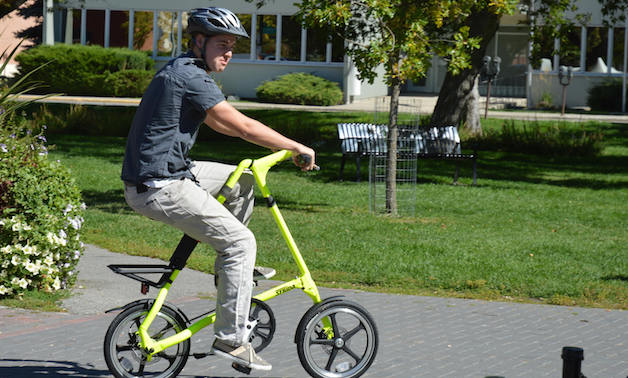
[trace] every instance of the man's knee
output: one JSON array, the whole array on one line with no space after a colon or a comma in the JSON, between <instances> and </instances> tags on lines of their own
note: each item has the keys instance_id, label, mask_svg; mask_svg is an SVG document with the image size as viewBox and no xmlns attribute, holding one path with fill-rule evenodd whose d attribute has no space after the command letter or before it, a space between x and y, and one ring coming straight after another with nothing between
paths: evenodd
<instances>
[{"instance_id":1,"label":"man's knee","mask_svg":"<svg viewBox=\"0 0 628 378\"><path fill-rule=\"evenodd\" d=\"M244 255L255 255L256 251L256 240L254 234L247 228L243 228L234 234L230 237L231 241L231 245L222 252L227 256Z\"/></svg>"}]
</instances>

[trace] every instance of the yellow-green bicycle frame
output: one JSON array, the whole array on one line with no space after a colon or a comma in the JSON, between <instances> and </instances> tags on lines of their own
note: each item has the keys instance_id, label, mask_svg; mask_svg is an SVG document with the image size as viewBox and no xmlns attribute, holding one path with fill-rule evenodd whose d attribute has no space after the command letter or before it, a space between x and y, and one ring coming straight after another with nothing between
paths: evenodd
<instances>
[{"instance_id":1,"label":"yellow-green bicycle frame","mask_svg":"<svg viewBox=\"0 0 628 378\"><path fill-rule=\"evenodd\" d=\"M247 159L242 161L228 179L217 199L220 203L224 203L225 199L224 193L233 188L245 170L250 169L263 196L267 201L269 208L292 255L299 269L300 274L294 279L281 284L254 296L257 300L265 301L294 289L301 289L316 303L322 302L316 285L312 278L303 258L270 192L266 183L267 174L271 167L284 160L290 159L292 155L291 151L282 150L255 160ZM180 271L175 269L170 276L170 280L161 288L155 301L137 332L140 340L139 345L146 353L147 361L151 360L152 356L189 338L202 329L214 323L215 319L215 312L207 315L176 334L161 340L155 340L150 337L148 330L151 324L161 309L170 288Z\"/></svg>"}]
</instances>

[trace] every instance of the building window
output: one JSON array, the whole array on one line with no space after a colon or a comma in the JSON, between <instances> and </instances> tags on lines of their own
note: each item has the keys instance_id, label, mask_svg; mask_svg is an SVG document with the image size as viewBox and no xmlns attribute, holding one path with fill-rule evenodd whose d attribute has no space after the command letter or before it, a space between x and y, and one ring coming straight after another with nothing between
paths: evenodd
<instances>
[{"instance_id":1,"label":"building window","mask_svg":"<svg viewBox=\"0 0 628 378\"><path fill-rule=\"evenodd\" d=\"M608 47L608 28L604 27L589 27L587 30L586 59L586 65L587 71L602 73L606 73L607 45Z\"/></svg>"},{"instance_id":2,"label":"building window","mask_svg":"<svg viewBox=\"0 0 628 378\"><path fill-rule=\"evenodd\" d=\"M332 48L332 53L331 62L343 62L345 53L344 40L342 37L334 33L331 38Z\"/></svg>"},{"instance_id":3,"label":"building window","mask_svg":"<svg viewBox=\"0 0 628 378\"><path fill-rule=\"evenodd\" d=\"M623 63L624 48L625 28L614 28L613 33L614 34L613 41L613 63L612 67L618 70L623 72L624 68Z\"/></svg>"},{"instance_id":4,"label":"building window","mask_svg":"<svg viewBox=\"0 0 628 378\"><path fill-rule=\"evenodd\" d=\"M562 41L560 45L559 52L559 64L565 66L580 67L581 32L581 28L575 26L569 29L566 36Z\"/></svg>"},{"instance_id":5,"label":"building window","mask_svg":"<svg viewBox=\"0 0 628 378\"><path fill-rule=\"evenodd\" d=\"M238 38L234 47L233 52L233 58L245 59L249 59L250 57L251 44L249 39L245 38ZM251 14L237 14L238 18L239 18L242 25L249 35L250 38L252 38L251 24L252 16Z\"/></svg>"},{"instance_id":6,"label":"building window","mask_svg":"<svg viewBox=\"0 0 628 378\"><path fill-rule=\"evenodd\" d=\"M326 51L327 37L325 33L320 29L307 29L307 38L306 61L315 62L322 62L326 61Z\"/></svg>"},{"instance_id":7,"label":"building window","mask_svg":"<svg viewBox=\"0 0 628 378\"><path fill-rule=\"evenodd\" d=\"M538 45L535 45L532 51L532 59L534 66L534 68L543 71L552 71L553 58L554 54L554 39L551 35L551 31L549 27L545 26L541 26L536 33L540 37Z\"/></svg>"},{"instance_id":8,"label":"building window","mask_svg":"<svg viewBox=\"0 0 628 378\"><path fill-rule=\"evenodd\" d=\"M300 60L301 30L301 26L293 16L282 16L281 43L281 60L296 61Z\"/></svg>"},{"instance_id":9,"label":"building window","mask_svg":"<svg viewBox=\"0 0 628 378\"><path fill-rule=\"evenodd\" d=\"M259 15L257 18L257 30L256 37L257 59L264 60L275 60L276 35L277 30L276 25L276 16L272 15Z\"/></svg>"}]
</instances>

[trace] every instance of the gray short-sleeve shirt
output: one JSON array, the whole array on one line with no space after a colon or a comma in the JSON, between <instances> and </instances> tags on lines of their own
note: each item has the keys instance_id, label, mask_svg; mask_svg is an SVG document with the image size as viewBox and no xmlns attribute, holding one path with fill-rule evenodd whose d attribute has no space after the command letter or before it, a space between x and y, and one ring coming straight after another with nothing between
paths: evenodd
<instances>
[{"instance_id":1,"label":"gray short-sleeve shirt","mask_svg":"<svg viewBox=\"0 0 628 378\"><path fill-rule=\"evenodd\" d=\"M128 136L121 178L125 181L134 184L139 184L148 180L163 179L172 179L184 177L194 178L190 171L191 162L188 156L197 136L199 128L206 116L205 111L226 99L214 81L202 67L198 60L187 53L172 60L154 76L144 95L133 120Z\"/></svg>"}]
</instances>

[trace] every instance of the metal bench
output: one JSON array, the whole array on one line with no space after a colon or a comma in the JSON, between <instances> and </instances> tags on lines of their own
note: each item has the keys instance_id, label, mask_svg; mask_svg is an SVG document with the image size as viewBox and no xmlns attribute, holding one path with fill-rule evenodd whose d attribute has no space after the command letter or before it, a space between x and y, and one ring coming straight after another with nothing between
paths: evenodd
<instances>
[{"instance_id":1,"label":"metal bench","mask_svg":"<svg viewBox=\"0 0 628 378\"><path fill-rule=\"evenodd\" d=\"M409 151L421 159L436 159L457 161L464 160L473 160L473 185L477 184L477 153L469 154L462 154L459 135L456 126L445 126L412 130L400 128L399 149L406 153ZM360 161L363 156L387 154L386 140L388 132L387 125L377 125L365 123L342 123L337 125L342 154L339 178L342 180L347 156L354 156L356 160L356 181L360 181ZM454 184L458 182L459 168L457 162L454 177Z\"/></svg>"},{"instance_id":2,"label":"metal bench","mask_svg":"<svg viewBox=\"0 0 628 378\"><path fill-rule=\"evenodd\" d=\"M347 156L354 156L356 160L356 181L360 182L360 161L362 157L372 154L386 154L386 145L387 125L377 125L365 123L342 123L337 125L339 139L341 142L342 157L340 169L340 180L343 180L343 176L344 168Z\"/></svg>"}]
</instances>

